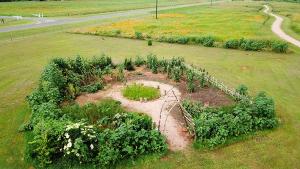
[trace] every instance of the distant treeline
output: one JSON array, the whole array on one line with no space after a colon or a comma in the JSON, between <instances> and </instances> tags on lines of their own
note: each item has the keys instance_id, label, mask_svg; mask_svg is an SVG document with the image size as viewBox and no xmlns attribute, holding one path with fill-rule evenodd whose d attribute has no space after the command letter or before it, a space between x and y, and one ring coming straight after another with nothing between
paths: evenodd
<instances>
[{"instance_id":1,"label":"distant treeline","mask_svg":"<svg viewBox=\"0 0 300 169\"><path fill-rule=\"evenodd\" d=\"M22 1L64 1L62 0L0 0L0 2L9 2Z\"/></svg>"}]
</instances>

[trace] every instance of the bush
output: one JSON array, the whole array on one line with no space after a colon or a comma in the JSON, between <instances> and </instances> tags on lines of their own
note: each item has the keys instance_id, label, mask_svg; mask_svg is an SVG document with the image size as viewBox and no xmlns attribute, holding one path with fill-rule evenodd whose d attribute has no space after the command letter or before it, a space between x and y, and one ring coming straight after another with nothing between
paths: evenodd
<instances>
[{"instance_id":1,"label":"bush","mask_svg":"<svg viewBox=\"0 0 300 169\"><path fill-rule=\"evenodd\" d=\"M233 39L231 40L227 40L224 44L224 48L233 49L238 49L240 44L239 45L239 40Z\"/></svg>"},{"instance_id":2,"label":"bush","mask_svg":"<svg viewBox=\"0 0 300 169\"><path fill-rule=\"evenodd\" d=\"M138 39L143 39L143 34L140 32L135 32L135 38Z\"/></svg>"},{"instance_id":3,"label":"bush","mask_svg":"<svg viewBox=\"0 0 300 169\"><path fill-rule=\"evenodd\" d=\"M127 57L124 61L124 65L123 63L124 67L124 69L130 71L136 70L135 69L131 58L127 59Z\"/></svg>"},{"instance_id":4,"label":"bush","mask_svg":"<svg viewBox=\"0 0 300 169\"><path fill-rule=\"evenodd\" d=\"M135 65L135 66L139 67L145 64L146 61L144 60L145 59L140 56L137 56L134 63Z\"/></svg>"},{"instance_id":5,"label":"bush","mask_svg":"<svg viewBox=\"0 0 300 169\"><path fill-rule=\"evenodd\" d=\"M147 57L147 62L146 60L147 66L147 67L151 69L152 73L156 73L154 74L158 73L159 62L157 56L152 54L149 54Z\"/></svg>"},{"instance_id":6,"label":"bush","mask_svg":"<svg viewBox=\"0 0 300 169\"><path fill-rule=\"evenodd\" d=\"M190 92L194 92L195 90L196 85L195 84L195 74L193 70L188 70L187 73L187 90Z\"/></svg>"},{"instance_id":7,"label":"bush","mask_svg":"<svg viewBox=\"0 0 300 169\"><path fill-rule=\"evenodd\" d=\"M288 44L284 42L274 41L276 42L272 42L271 47L272 51L279 53L286 53L288 49Z\"/></svg>"},{"instance_id":8,"label":"bush","mask_svg":"<svg viewBox=\"0 0 300 169\"><path fill-rule=\"evenodd\" d=\"M94 93L102 89L103 89L104 86L102 82L98 82L96 83L84 86L83 85L80 89L81 92Z\"/></svg>"},{"instance_id":9,"label":"bush","mask_svg":"<svg viewBox=\"0 0 300 169\"><path fill-rule=\"evenodd\" d=\"M237 87L236 92L240 94L240 95L247 96L248 94L248 90L247 86L246 86L242 84Z\"/></svg>"},{"instance_id":10,"label":"bush","mask_svg":"<svg viewBox=\"0 0 300 169\"><path fill-rule=\"evenodd\" d=\"M156 98L160 97L160 93L159 89L157 89L153 87L145 86L141 84L134 84L132 85L126 86L124 90L122 92L124 96L125 97L132 100L136 100L145 99L149 100L158 99Z\"/></svg>"},{"instance_id":11,"label":"bush","mask_svg":"<svg viewBox=\"0 0 300 169\"><path fill-rule=\"evenodd\" d=\"M214 148L215 146L225 144L229 140L233 138L259 130L267 129L271 129L277 126L278 122L275 116L274 104L273 100L265 95L265 93L260 93L254 98L253 103L249 101L245 100L241 100L237 105L231 107L215 108L205 107L200 103L190 101L186 100L182 104L186 111L190 113L194 119L195 127L195 133L197 142L201 144L203 147Z\"/></svg>"},{"instance_id":12,"label":"bush","mask_svg":"<svg viewBox=\"0 0 300 169\"><path fill-rule=\"evenodd\" d=\"M187 44L189 42L189 38L187 37L181 36L183 37L178 37L177 39L177 43L180 44Z\"/></svg>"},{"instance_id":13,"label":"bush","mask_svg":"<svg viewBox=\"0 0 300 169\"><path fill-rule=\"evenodd\" d=\"M195 40L196 43L201 44L206 47L213 47L215 42L215 38L211 36L205 36L201 37L197 37Z\"/></svg>"},{"instance_id":14,"label":"bush","mask_svg":"<svg viewBox=\"0 0 300 169\"><path fill-rule=\"evenodd\" d=\"M148 40L147 42L148 46L152 46L152 40Z\"/></svg>"},{"instance_id":15,"label":"bush","mask_svg":"<svg viewBox=\"0 0 300 169\"><path fill-rule=\"evenodd\" d=\"M262 49L267 47L265 42L263 41L257 40L245 39L241 39L240 41L240 45L241 49L248 51L258 51L262 50Z\"/></svg>"}]
</instances>

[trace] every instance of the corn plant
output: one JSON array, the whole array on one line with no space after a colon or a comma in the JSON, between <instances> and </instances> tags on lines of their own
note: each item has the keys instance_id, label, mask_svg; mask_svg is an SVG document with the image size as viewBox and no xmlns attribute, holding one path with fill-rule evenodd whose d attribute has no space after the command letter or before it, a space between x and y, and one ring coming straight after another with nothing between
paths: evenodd
<instances>
[{"instance_id":1,"label":"corn plant","mask_svg":"<svg viewBox=\"0 0 300 169\"><path fill-rule=\"evenodd\" d=\"M195 78L195 73L194 71L189 69L187 72L187 90L190 92L194 92L195 90L196 85L195 84L194 82Z\"/></svg>"}]
</instances>

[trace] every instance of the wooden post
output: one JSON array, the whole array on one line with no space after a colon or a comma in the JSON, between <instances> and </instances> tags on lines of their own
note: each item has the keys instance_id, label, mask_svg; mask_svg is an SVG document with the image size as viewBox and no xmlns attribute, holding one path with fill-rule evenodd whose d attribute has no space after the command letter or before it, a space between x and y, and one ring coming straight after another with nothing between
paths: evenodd
<instances>
[{"instance_id":1,"label":"wooden post","mask_svg":"<svg viewBox=\"0 0 300 169\"><path fill-rule=\"evenodd\" d=\"M158 0L156 0L156 19L158 19Z\"/></svg>"}]
</instances>

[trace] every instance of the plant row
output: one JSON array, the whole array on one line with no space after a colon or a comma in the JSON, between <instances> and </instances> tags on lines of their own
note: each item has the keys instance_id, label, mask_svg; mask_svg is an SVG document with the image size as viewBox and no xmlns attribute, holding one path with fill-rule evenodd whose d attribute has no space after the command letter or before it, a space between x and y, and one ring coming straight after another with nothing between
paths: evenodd
<instances>
[{"instance_id":1,"label":"plant row","mask_svg":"<svg viewBox=\"0 0 300 169\"><path fill-rule=\"evenodd\" d=\"M268 40L248 39L244 38L238 39L232 39L224 41L218 41L218 39L213 36L166 36L152 37L149 35L144 34L140 32L135 32L134 36L125 35L124 36L120 30L115 30L111 31L100 31L92 33L86 33L100 36L119 37L124 37L128 38L144 40L148 40L148 45L151 46L152 44L152 39L159 42L175 43L180 44L186 44L201 45L207 47L220 47L228 49L238 49L248 51L259 51L268 50L279 53L286 53L288 49L288 43L276 40Z\"/></svg>"}]
</instances>

